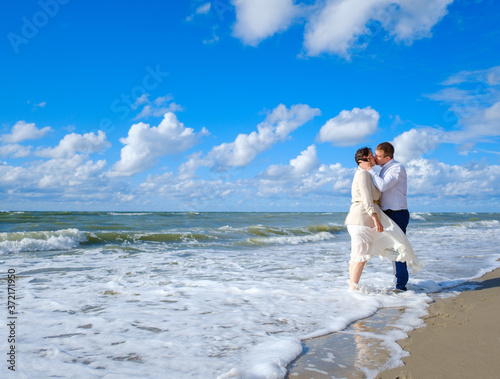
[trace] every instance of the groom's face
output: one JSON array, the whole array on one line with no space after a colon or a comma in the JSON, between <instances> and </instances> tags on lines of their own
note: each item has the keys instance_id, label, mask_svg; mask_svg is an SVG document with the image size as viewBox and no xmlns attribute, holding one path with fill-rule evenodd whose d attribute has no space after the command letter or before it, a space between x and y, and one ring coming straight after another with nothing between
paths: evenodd
<instances>
[{"instance_id":1,"label":"groom's face","mask_svg":"<svg viewBox=\"0 0 500 379\"><path fill-rule=\"evenodd\" d=\"M379 165L383 165L389 161L390 159L390 157L384 155L384 152L380 150L375 150L375 156L374 156L376 164Z\"/></svg>"}]
</instances>

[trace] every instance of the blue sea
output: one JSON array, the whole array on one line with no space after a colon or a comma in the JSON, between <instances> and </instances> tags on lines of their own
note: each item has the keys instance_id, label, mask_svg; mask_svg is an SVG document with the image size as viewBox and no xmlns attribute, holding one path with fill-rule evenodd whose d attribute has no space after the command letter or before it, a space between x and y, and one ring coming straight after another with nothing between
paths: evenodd
<instances>
[{"instance_id":1,"label":"blue sea","mask_svg":"<svg viewBox=\"0 0 500 379\"><path fill-rule=\"evenodd\" d=\"M15 271L16 351L16 378L34 378L285 378L290 363L302 354L304 340L345 330L353 323L389 309L400 309L402 314L391 320L392 328L377 337L388 351L387 360L380 364L380 369L396 365L406 353L394 342L410 330L422 325L421 319L433 297L458 291L465 281L482 275L500 266L500 213L412 213L407 235L425 268L417 274L410 273L409 292L394 294L392 264L377 257L369 261L361 278L362 290L348 292L348 267L350 239L344 224L345 213L190 213L128 212L1 212L0 217L0 293L3 304L1 351L5 358L8 353L7 275ZM374 377L377 371L367 363L356 368L365 377ZM2 358L0 372L9 374L7 360ZM338 351L345 348L339 339Z\"/></svg>"}]
</instances>

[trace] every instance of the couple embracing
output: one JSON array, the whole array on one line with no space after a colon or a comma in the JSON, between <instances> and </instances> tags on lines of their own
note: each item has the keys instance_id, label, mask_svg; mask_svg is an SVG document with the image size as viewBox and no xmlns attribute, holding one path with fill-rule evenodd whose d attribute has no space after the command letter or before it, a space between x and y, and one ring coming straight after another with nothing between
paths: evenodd
<instances>
[{"instance_id":1,"label":"couple embracing","mask_svg":"<svg viewBox=\"0 0 500 379\"><path fill-rule=\"evenodd\" d=\"M405 234L409 219L406 196L407 188L407 178L405 169L400 163L394 160L394 147L388 141L377 145L374 156L370 148L366 147L358 150L355 155L355 160L358 165L352 184L352 203L345 221L351 238L351 255L349 263L350 289L357 289L364 266L369 259L377 254L384 258L394 262L396 279L396 291L405 291L408 280L408 265L415 272L419 270L421 266L408 239ZM379 175L372 168L379 164L382 168Z\"/></svg>"}]
</instances>

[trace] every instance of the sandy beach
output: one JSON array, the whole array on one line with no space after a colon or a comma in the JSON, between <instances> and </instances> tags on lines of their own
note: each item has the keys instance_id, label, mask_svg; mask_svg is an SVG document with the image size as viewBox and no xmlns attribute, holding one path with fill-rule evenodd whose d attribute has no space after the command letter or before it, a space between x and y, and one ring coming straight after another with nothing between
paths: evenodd
<instances>
[{"instance_id":1,"label":"sandy beach","mask_svg":"<svg viewBox=\"0 0 500 379\"><path fill-rule=\"evenodd\" d=\"M469 282L460 288L463 292L456 296L437 300L429 305L429 314L423 318L426 326L410 332L407 338L398 341L402 348L409 353L409 357L403 358L404 365L379 373L375 379L413 379L497 377L500 370L500 362L497 355L500 350L500 324L498 320L500 313L500 269L496 269L480 278ZM308 352L291 365L288 377L296 379L325 378L365 378L367 374L355 370L356 362L360 361L359 351L354 348L347 352L347 363L351 354L353 366L343 368L328 362L325 358L328 354L338 357L340 353L334 349L336 339L349 339L349 333L339 333L305 342ZM378 340L362 341L369 349L363 350L365 366L368 360L372 362L371 370L380 370L387 358L387 353ZM390 327L390 317L397 317L397 310L382 310L380 315L363 321L363 328L375 328L379 331Z\"/></svg>"},{"instance_id":2,"label":"sandy beach","mask_svg":"<svg viewBox=\"0 0 500 379\"><path fill-rule=\"evenodd\" d=\"M498 377L500 370L499 354L500 350L500 324L499 320L500 312L500 268L473 282L478 284L477 288L469 291L464 291L455 297L439 300L429 306L429 315L423 319L428 326L412 331L406 339L399 341L400 345L411 355L403 359L405 365L385 372L378 375L376 379L465 378L489 378Z\"/></svg>"}]
</instances>

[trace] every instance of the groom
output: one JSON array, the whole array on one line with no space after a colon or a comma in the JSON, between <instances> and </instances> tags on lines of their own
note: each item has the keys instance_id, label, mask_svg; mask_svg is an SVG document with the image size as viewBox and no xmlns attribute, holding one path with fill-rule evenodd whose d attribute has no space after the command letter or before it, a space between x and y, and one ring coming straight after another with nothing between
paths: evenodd
<instances>
[{"instance_id":1,"label":"groom","mask_svg":"<svg viewBox=\"0 0 500 379\"><path fill-rule=\"evenodd\" d=\"M382 167L379 175L375 172L369 162L361 162L360 167L366 170L371 174L373 183L381 192L380 207L402 230L406 235L406 228L409 222L409 213L407 209L407 201L406 197L407 191L407 175L403 165L393 159L394 153L394 146L388 142L383 142L376 147L375 154L375 162ZM396 282L396 290L407 291L406 286L409 276L406 262L395 262Z\"/></svg>"}]
</instances>

